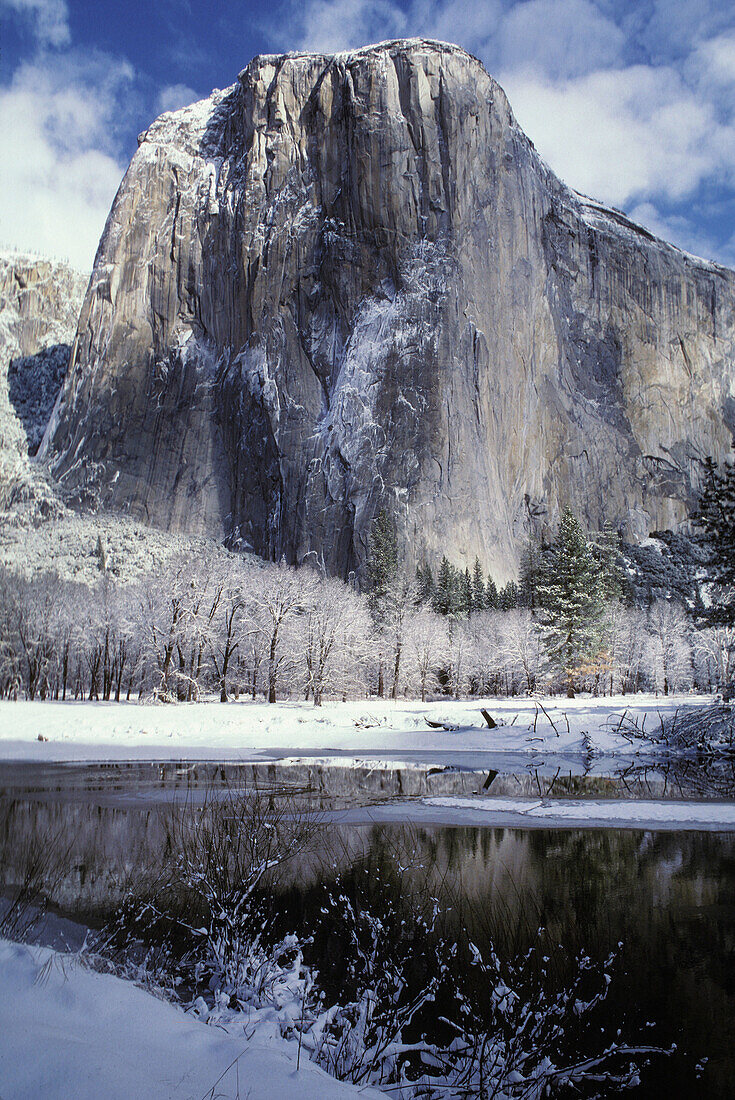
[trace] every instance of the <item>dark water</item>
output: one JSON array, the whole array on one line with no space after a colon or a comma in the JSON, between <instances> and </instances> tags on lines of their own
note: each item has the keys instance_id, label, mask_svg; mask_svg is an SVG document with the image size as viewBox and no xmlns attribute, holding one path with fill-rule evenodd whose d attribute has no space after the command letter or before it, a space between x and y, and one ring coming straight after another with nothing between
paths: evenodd
<instances>
[{"instance_id":1,"label":"dark water","mask_svg":"<svg viewBox=\"0 0 735 1100\"><path fill-rule=\"evenodd\" d=\"M678 1046L678 1053L650 1070L636 1096L696 1098L735 1097L735 834L601 829L593 830L391 826L346 826L332 823L318 831L311 849L282 885L284 906L296 923L319 904L316 883L356 863L394 859L404 870L406 890L425 885L444 899L480 946L491 939L506 954L526 949L543 925L545 945L563 945L566 954L583 948L600 959L619 942L623 943L606 1008L607 1024L621 1026L625 1038ZM127 881L158 865L171 846L171 785L190 794L191 776L183 767L167 774L107 772L100 769L45 775L0 774L0 854L9 868L33 836L59 838L70 852L69 869L54 886L56 902L70 915L100 921L117 904ZM332 796L340 805L354 801L354 774L336 792L307 792L306 799L324 809ZM699 1078L694 1069L701 1058L708 1059ZM378 778L376 790L396 794ZM300 774L294 788L305 792Z\"/></svg>"}]
</instances>

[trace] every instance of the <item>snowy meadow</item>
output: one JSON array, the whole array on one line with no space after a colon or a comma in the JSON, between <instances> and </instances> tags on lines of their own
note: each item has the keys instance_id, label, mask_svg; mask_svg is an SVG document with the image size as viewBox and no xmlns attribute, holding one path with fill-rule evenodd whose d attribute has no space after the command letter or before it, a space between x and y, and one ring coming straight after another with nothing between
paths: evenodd
<instances>
[{"instance_id":1,"label":"snowy meadow","mask_svg":"<svg viewBox=\"0 0 735 1100\"><path fill-rule=\"evenodd\" d=\"M91 1091L133 1096L143 1073L151 1096L331 1096L376 1090L402 1099L606 1096L619 1091L692 1097L726 1095L735 1073L726 1038L735 1022L729 995L727 942L735 911L735 878L730 871L735 825L735 720L729 700L734 632L726 617L709 615L719 593L697 576L697 559L659 540L633 558L610 530L588 537L569 512L552 543L526 546L520 579L499 588L481 569L421 566L409 577L399 558L393 520L382 512L374 524L362 590L313 568L265 563L238 553L173 552L146 571L128 571L98 538L94 581L45 571L0 574L0 872L2 876L0 979L13 998L4 1033L23 1051L32 1039L45 1053L41 1061L9 1059L7 1042L0 1043L0 1094L63 1096L57 1081L83 1081L94 1042ZM115 1022L130 1038L131 1058L122 1060L95 1027L114 1004ZM184 1051L191 1035L192 1054L178 1058L179 1077L160 1045ZM125 1028L127 1011L151 1026ZM58 1040L61 1019L74 1043Z\"/></svg>"}]
</instances>

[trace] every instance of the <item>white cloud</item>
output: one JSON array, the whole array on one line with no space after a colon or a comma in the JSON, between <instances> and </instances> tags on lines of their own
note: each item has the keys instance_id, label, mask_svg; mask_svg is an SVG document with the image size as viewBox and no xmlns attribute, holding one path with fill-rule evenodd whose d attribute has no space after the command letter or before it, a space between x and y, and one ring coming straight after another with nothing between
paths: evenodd
<instances>
[{"instance_id":1,"label":"white cloud","mask_svg":"<svg viewBox=\"0 0 735 1100\"><path fill-rule=\"evenodd\" d=\"M68 8L65 0L0 0L0 11L10 11L21 17L30 26L34 36L41 45L59 47L67 45L70 41L70 32L68 22Z\"/></svg>"},{"instance_id":2,"label":"white cloud","mask_svg":"<svg viewBox=\"0 0 735 1100\"><path fill-rule=\"evenodd\" d=\"M501 26L496 53L497 59L504 69L533 68L552 78L571 77L616 64L622 59L625 40L622 30L611 20L605 17L590 0L528 0L507 11Z\"/></svg>"},{"instance_id":3,"label":"white cloud","mask_svg":"<svg viewBox=\"0 0 735 1100\"><path fill-rule=\"evenodd\" d=\"M406 17L399 7L388 0L309 0L304 5L300 4L294 13L289 27L284 29L279 39L290 33L292 45L284 48L293 48L294 42L297 48L318 52L336 52L343 49L358 47L378 39L382 40L401 37L407 33Z\"/></svg>"},{"instance_id":4,"label":"white cloud","mask_svg":"<svg viewBox=\"0 0 735 1100\"><path fill-rule=\"evenodd\" d=\"M162 113L179 110L202 98L200 94L187 85L180 83L166 86L161 89L157 99L157 110Z\"/></svg>"},{"instance_id":5,"label":"white cloud","mask_svg":"<svg viewBox=\"0 0 735 1100\"><path fill-rule=\"evenodd\" d=\"M501 24L503 16L503 6L500 0L487 0L481 3L476 0L413 0L408 17L408 34L419 35L444 41L455 42L461 37L461 44L470 51L486 58Z\"/></svg>"},{"instance_id":6,"label":"white cloud","mask_svg":"<svg viewBox=\"0 0 735 1100\"><path fill-rule=\"evenodd\" d=\"M645 195L660 194L675 200L688 195L710 176L731 176L735 171L734 128L718 123L713 106L688 87L674 69L635 66L624 69L603 71L557 84L529 74L506 73L500 75L519 121L550 165L568 184L592 196L619 205Z\"/></svg>"},{"instance_id":7,"label":"white cloud","mask_svg":"<svg viewBox=\"0 0 735 1100\"><path fill-rule=\"evenodd\" d=\"M67 258L76 266L89 268L124 167L117 155L116 132L122 120L124 94L134 76L129 65L106 57L77 57L70 55L52 61L47 57L19 66L9 87L0 89L0 146L4 150L0 165L0 240L2 244Z\"/></svg>"}]
</instances>

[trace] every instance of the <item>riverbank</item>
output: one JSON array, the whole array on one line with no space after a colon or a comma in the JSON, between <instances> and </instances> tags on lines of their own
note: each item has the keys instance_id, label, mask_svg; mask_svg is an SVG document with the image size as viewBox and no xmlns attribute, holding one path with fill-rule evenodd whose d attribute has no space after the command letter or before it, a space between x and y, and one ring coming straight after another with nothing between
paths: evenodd
<instances>
[{"instance_id":1,"label":"riverbank","mask_svg":"<svg viewBox=\"0 0 735 1100\"><path fill-rule=\"evenodd\" d=\"M298 1095L301 1100L347 1100L349 1096L366 1098L383 1095L373 1089L360 1089L333 1079L303 1056L297 1071L295 1044L280 1039L274 1026L256 1029L209 1027L191 1015L126 980L92 971L77 956L0 939L0 1096L21 1100L66 1100L73 1093L75 1100L128 1100L139 1096L151 1100L203 1100L214 1095L220 1100L270 1100Z\"/></svg>"},{"instance_id":2,"label":"riverbank","mask_svg":"<svg viewBox=\"0 0 735 1100\"><path fill-rule=\"evenodd\" d=\"M328 702L318 708L306 702L286 701L272 705L251 700L223 704L213 701L185 704L0 701L0 760L60 762L141 759L275 760L301 755L378 753L400 761L402 752L410 751L415 762L441 755L445 764L465 753L516 753L530 759L534 754L653 755L652 743L629 734L633 723L649 732L660 729L661 721L682 708L711 704L711 696L668 696L637 695L599 698L497 698L424 702L373 699L345 702ZM489 729L480 711L487 710L498 726Z\"/></svg>"}]
</instances>

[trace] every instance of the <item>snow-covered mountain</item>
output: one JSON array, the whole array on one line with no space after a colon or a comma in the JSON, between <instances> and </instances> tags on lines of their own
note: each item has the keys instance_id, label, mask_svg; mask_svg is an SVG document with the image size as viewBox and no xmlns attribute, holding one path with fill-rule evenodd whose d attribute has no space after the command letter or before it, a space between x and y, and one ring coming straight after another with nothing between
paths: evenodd
<instances>
[{"instance_id":1,"label":"snow-covered mountain","mask_svg":"<svg viewBox=\"0 0 735 1100\"><path fill-rule=\"evenodd\" d=\"M67 264L16 253L1 253L0 258L0 508L19 497L27 498L42 485L28 461L28 455L35 453L42 439L65 375L82 303L90 275L78 272Z\"/></svg>"},{"instance_id":2,"label":"snow-covered mountain","mask_svg":"<svg viewBox=\"0 0 735 1100\"><path fill-rule=\"evenodd\" d=\"M727 452L735 419L735 273L691 257L565 186L549 171L517 124L502 90L477 60L455 46L412 39L330 56L303 54L256 57L230 89L155 122L143 136L112 208L83 307L69 374L40 453L66 484L165 529L208 533L272 558L317 559L338 575L362 567L372 517L385 506L395 514L410 559L480 560L499 579L512 573L527 526L553 526L563 505L572 505L592 528L611 520L633 542L684 519L702 456Z\"/></svg>"}]
</instances>

